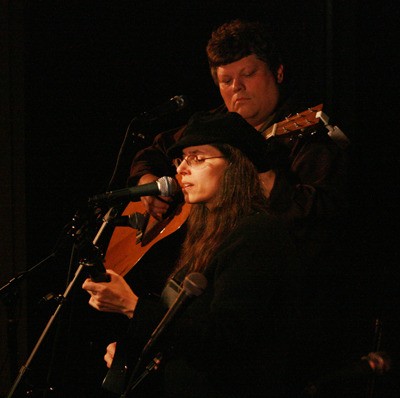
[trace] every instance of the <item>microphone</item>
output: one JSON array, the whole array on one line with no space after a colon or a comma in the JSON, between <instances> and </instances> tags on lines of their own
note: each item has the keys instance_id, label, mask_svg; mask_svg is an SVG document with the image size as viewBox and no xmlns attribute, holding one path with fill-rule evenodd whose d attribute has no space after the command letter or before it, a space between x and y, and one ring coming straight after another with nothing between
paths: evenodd
<instances>
[{"instance_id":1,"label":"microphone","mask_svg":"<svg viewBox=\"0 0 400 398\"><path fill-rule=\"evenodd\" d=\"M203 274L195 272L186 276L183 282L182 290L181 291L165 315L151 335L150 338L143 349L141 357L145 355L154 344L166 328L176 316L188 299L194 296L200 296L203 292L207 286L207 280Z\"/></svg>"},{"instance_id":2,"label":"microphone","mask_svg":"<svg viewBox=\"0 0 400 398\"><path fill-rule=\"evenodd\" d=\"M171 98L163 104L159 105L147 112L142 113L142 116L146 117L155 118L168 114L176 112L184 108L188 105L188 101L185 95L178 95Z\"/></svg>"},{"instance_id":3,"label":"microphone","mask_svg":"<svg viewBox=\"0 0 400 398\"><path fill-rule=\"evenodd\" d=\"M150 370L147 366L143 374L137 377L137 373L143 362L143 359L150 349L158 339L166 328L176 316L176 315L187 302L190 297L201 295L207 286L207 280L203 274L195 272L186 276L183 282L182 289L156 328L151 335L150 338L144 347L138 359L129 379L126 390L121 396L121 398L126 397L129 392L136 387L147 374ZM159 353L153 360L160 358L161 353ZM158 368L158 363L155 364Z\"/></svg>"},{"instance_id":4,"label":"microphone","mask_svg":"<svg viewBox=\"0 0 400 398\"><path fill-rule=\"evenodd\" d=\"M101 194L96 195L90 198L89 197L89 202L110 202L123 199L127 199L134 201L143 196L173 196L178 192L180 188L176 180L171 177L165 176L160 178L154 182L132 187L111 191Z\"/></svg>"}]
</instances>

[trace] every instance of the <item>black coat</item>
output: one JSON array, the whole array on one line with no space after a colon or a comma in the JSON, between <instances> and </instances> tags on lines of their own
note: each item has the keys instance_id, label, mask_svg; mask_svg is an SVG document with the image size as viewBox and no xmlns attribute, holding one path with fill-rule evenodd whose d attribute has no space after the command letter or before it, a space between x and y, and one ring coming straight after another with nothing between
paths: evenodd
<instances>
[{"instance_id":1,"label":"black coat","mask_svg":"<svg viewBox=\"0 0 400 398\"><path fill-rule=\"evenodd\" d=\"M153 355L160 350L165 357L159 370L145 379L136 391L137 396L191 397L279 397L288 396L288 391L297 388L295 376L302 364L296 360L296 350L299 346L301 295L303 290L304 276L287 233L280 222L264 214L254 214L243 219L237 229L226 238L212 262L205 272L209 284L203 294L191 300L171 324L159 341L160 345L153 350ZM134 338L136 343L144 344L160 318L160 303L151 299L141 298L135 312L133 333L140 337ZM145 361L145 365L151 358L151 354Z\"/></svg>"}]
</instances>

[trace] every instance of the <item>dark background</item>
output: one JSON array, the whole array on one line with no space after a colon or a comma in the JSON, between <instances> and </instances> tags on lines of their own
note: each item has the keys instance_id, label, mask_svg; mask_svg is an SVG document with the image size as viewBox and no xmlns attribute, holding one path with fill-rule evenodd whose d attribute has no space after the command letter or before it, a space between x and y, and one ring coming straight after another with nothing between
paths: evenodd
<instances>
[{"instance_id":1,"label":"dark background","mask_svg":"<svg viewBox=\"0 0 400 398\"><path fill-rule=\"evenodd\" d=\"M175 95L185 94L190 99L190 108L183 114L172 115L165 123L181 123L190 111L212 108L220 104L218 92L210 77L205 54L205 47L212 30L222 23L237 17L263 20L271 24L282 41L288 76L301 82L311 94L315 94L323 100L326 112L352 141L355 161L354 186L358 196L354 203L354 219L362 222L354 230L358 244L353 253L358 269L365 269L362 278L374 281L367 291L360 287L361 297L372 297L371 323L359 339L365 342L365 352L371 351L373 317L384 307L385 323L396 324L394 303L398 298L398 275L395 268L398 223L397 196L398 174L397 143L390 118L394 111L393 100L398 88L398 78L391 80L395 62L395 46L391 45L397 29L398 7L386 2L365 5L360 1L227 1L150 0L142 1L43 1L27 1L24 12L24 67L27 234L27 269L53 253L59 238L63 239L77 210L87 210L87 198L105 190L110 179L125 132L133 117L162 103ZM39 391L49 385L72 388L71 396L100 396L96 389L105 372L102 357L106 341L99 329L109 327L102 317L84 306L88 298L80 292L80 280L58 321L41 348L26 379ZM39 305L40 299L48 293L63 293L68 273L75 272L76 264L69 268L69 240L28 281L28 343L31 348L48 320L54 303ZM393 334L389 333L383 343L390 351Z\"/></svg>"}]
</instances>

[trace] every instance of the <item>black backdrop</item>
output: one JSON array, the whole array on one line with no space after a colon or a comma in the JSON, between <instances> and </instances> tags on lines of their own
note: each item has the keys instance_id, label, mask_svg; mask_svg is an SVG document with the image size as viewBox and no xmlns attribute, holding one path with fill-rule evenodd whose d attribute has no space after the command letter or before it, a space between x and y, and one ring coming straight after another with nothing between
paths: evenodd
<instances>
[{"instance_id":1,"label":"black backdrop","mask_svg":"<svg viewBox=\"0 0 400 398\"><path fill-rule=\"evenodd\" d=\"M367 242L357 254L359 262L365 265L365 278L375 271L375 263L390 265L394 262L393 249L397 215L395 190L386 186L392 182L397 165L394 135L375 118L391 111L388 80L395 54L386 43L393 37L397 10L387 5L372 4L367 7L356 1L270 1L252 0L231 2L206 0L200 1L174 0L57 2L44 0L29 2L26 7L25 87L26 105L27 219L28 267L34 264L53 252L54 246L77 209L85 208L89 196L104 190L111 176L119 148L130 120L136 115L164 102L175 95L184 94L190 98L191 110L212 108L221 102L209 75L204 49L211 31L222 22L238 17L264 20L273 24L282 41L288 62L288 74L301 79L311 92L320 93L329 114L355 143L359 164L356 185L363 197L356 210L360 217L368 216L367 227L359 227L359 240ZM80 293L79 286L35 361L29 379L36 387L48 384L77 385L71 396L98 395L97 384L105 371L101 359L105 342L97 331L104 326L103 319L85 306L87 297ZM30 344L34 343L52 311L36 303L48 292L62 293L68 271L68 252L49 261L29 282ZM377 144L376 133L383 130L386 138ZM381 284L374 293L381 304ZM381 268L377 274L380 279L387 269ZM363 251L371 241L374 246L367 252ZM398 294L396 289L389 296L389 301ZM368 341L370 330L363 337Z\"/></svg>"}]
</instances>

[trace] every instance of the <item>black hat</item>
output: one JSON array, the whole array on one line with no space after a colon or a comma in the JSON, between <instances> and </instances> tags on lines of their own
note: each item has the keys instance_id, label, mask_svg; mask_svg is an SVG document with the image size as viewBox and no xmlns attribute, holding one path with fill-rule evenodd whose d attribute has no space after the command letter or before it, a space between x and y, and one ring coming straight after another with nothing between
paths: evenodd
<instances>
[{"instance_id":1,"label":"black hat","mask_svg":"<svg viewBox=\"0 0 400 398\"><path fill-rule=\"evenodd\" d=\"M239 149L256 167L258 171L262 172L271 169L267 157L267 144L265 138L253 127L238 114L233 112L223 113L198 112L191 117L180 139L168 149L167 154L172 158L181 156L183 149L190 146L221 144L228 144Z\"/></svg>"}]
</instances>

